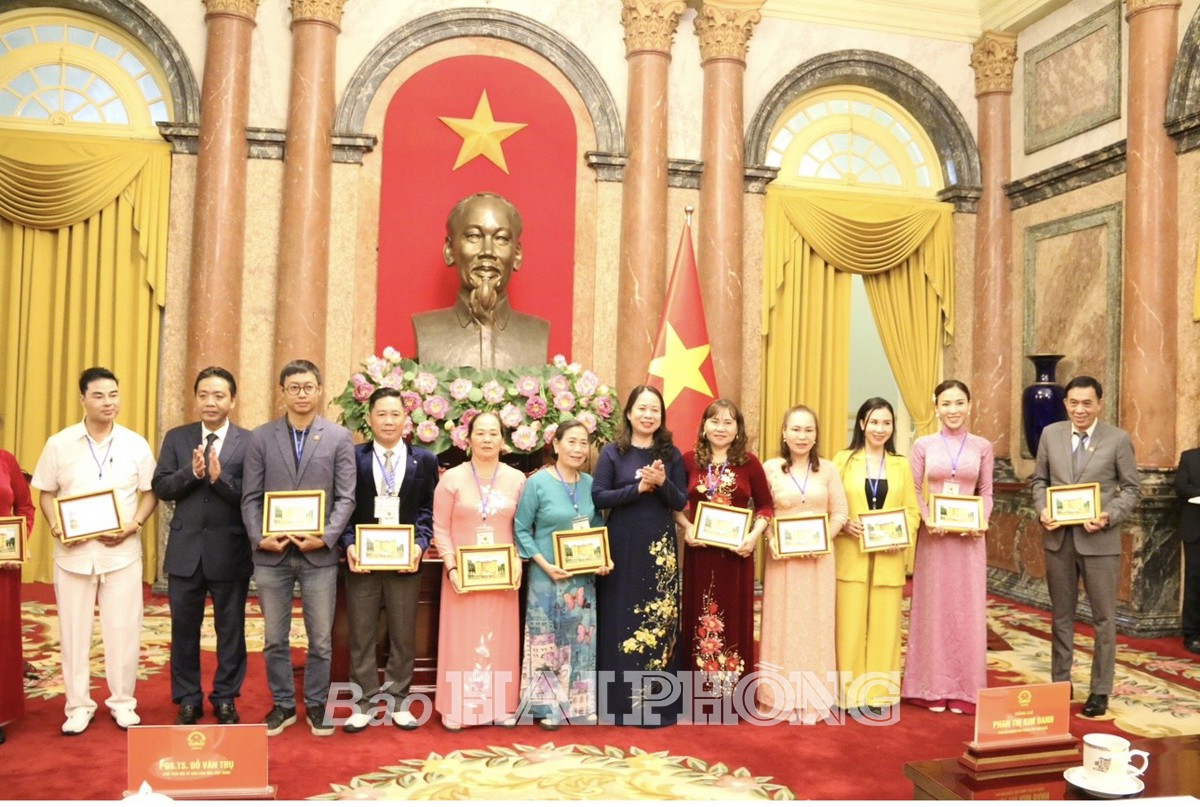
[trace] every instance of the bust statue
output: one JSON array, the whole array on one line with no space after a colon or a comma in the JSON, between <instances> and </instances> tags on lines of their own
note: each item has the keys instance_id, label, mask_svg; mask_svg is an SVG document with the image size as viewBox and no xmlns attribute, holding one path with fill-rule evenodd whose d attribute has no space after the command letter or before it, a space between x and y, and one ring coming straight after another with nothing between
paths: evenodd
<instances>
[{"instance_id":1,"label":"bust statue","mask_svg":"<svg viewBox=\"0 0 1200 807\"><path fill-rule=\"evenodd\" d=\"M443 255L446 265L457 267L460 285L454 306L412 315L418 360L440 363L446 366L470 366L485 369L506 369L546 364L548 348L549 322L542 318L513 311L507 293L510 280L522 262L521 236L522 220L519 212L508 200L494 193L478 193L460 200L448 215Z\"/></svg>"}]
</instances>

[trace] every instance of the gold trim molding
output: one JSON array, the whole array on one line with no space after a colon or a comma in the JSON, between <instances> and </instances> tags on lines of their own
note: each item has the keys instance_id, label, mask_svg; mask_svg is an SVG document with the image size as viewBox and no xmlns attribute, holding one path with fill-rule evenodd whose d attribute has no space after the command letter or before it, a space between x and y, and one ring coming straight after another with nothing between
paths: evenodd
<instances>
[{"instance_id":1,"label":"gold trim molding","mask_svg":"<svg viewBox=\"0 0 1200 807\"><path fill-rule=\"evenodd\" d=\"M1014 69L1017 58L1017 36L993 31L987 31L976 43L973 49L970 63L975 73L975 87L977 96L995 92L1012 92Z\"/></svg>"},{"instance_id":2,"label":"gold trim molding","mask_svg":"<svg viewBox=\"0 0 1200 807\"><path fill-rule=\"evenodd\" d=\"M291 0L290 7L293 23L303 21L313 21L331 24L339 30L346 0Z\"/></svg>"},{"instance_id":3,"label":"gold trim molding","mask_svg":"<svg viewBox=\"0 0 1200 807\"><path fill-rule=\"evenodd\" d=\"M621 17L627 56L640 51L657 51L665 54L669 54L675 35L679 19L686 8L685 0L623 0L623 4Z\"/></svg>"},{"instance_id":4,"label":"gold trim molding","mask_svg":"<svg viewBox=\"0 0 1200 807\"><path fill-rule=\"evenodd\" d=\"M698 10L694 25L696 34L700 40L701 63L716 59L728 59L745 62L749 40L753 33L754 27L762 18L761 11L756 7L750 8L704 2Z\"/></svg>"},{"instance_id":5,"label":"gold trim molding","mask_svg":"<svg viewBox=\"0 0 1200 807\"><path fill-rule=\"evenodd\" d=\"M260 0L202 0L206 8L206 17L216 15L229 15L243 17L251 21L255 21Z\"/></svg>"}]
</instances>

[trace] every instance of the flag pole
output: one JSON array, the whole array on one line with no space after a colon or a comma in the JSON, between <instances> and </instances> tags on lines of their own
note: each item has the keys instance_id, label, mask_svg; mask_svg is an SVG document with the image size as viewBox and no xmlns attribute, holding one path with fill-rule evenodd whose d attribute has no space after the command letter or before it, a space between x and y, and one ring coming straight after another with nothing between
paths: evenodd
<instances>
[{"instance_id":1,"label":"flag pole","mask_svg":"<svg viewBox=\"0 0 1200 807\"><path fill-rule=\"evenodd\" d=\"M695 209L693 205L686 205L684 209L686 220L686 226L690 228L692 221L692 216Z\"/></svg>"}]
</instances>

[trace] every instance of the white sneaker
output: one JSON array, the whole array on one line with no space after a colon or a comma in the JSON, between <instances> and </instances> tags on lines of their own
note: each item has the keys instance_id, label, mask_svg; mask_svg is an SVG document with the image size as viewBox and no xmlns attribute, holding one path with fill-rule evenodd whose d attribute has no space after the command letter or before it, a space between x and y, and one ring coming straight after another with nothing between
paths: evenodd
<instances>
[{"instance_id":1,"label":"white sneaker","mask_svg":"<svg viewBox=\"0 0 1200 807\"><path fill-rule=\"evenodd\" d=\"M130 727L141 724L141 719L134 709L130 707L120 707L112 710L111 714L114 720L121 729L126 730Z\"/></svg>"},{"instance_id":2,"label":"white sneaker","mask_svg":"<svg viewBox=\"0 0 1200 807\"><path fill-rule=\"evenodd\" d=\"M394 725L398 728L405 730L412 730L418 728L418 722L408 709L402 709L393 713L392 717Z\"/></svg>"},{"instance_id":3,"label":"white sneaker","mask_svg":"<svg viewBox=\"0 0 1200 807\"><path fill-rule=\"evenodd\" d=\"M353 714L347 718L343 726L344 733L355 733L360 732L368 728L371 718L371 714L364 712L359 712Z\"/></svg>"},{"instance_id":4,"label":"white sneaker","mask_svg":"<svg viewBox=\"0 0 1200 807\"><path fill-rule=\"evenodd\" d=\"M62 734L68 736L75 736L81 734L89 727L94 715L94 711L84 708L73 710L68 716L61 729Z\"/></svg>"}]
</instances>

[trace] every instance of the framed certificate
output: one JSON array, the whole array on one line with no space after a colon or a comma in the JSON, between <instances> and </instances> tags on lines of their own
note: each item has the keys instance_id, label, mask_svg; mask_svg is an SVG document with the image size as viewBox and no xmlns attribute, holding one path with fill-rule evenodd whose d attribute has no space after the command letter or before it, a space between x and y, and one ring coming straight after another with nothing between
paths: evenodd
<instances>
[{"instance_id":1,"label":"framed certificate","mask_svg":"<svg viewBox=\"0 0 1200 807\"><path fill-rule=\"evenodd\" d=\"M778 555L782 558L786 558L804 555L813 555L826 554L831 551L828 526L828 516L824 514L775 517L774 524Z\"/></svg>"},{"instance_id":2,"label":"framed certificate","mask_svg":"<svg viewBox=\"0 0 1200 807\"><path fill-rule=\"evenodd\" d=\"M55 509L62 535L61 541L65 544L72 544L119 531L121 526L115 491L111 489L99 492L63 497L54 499Z\"/></svg>"},{"instance_id":3,"label":"framed certificate","mask_svg":"<svg viewBox=\"0 0 1200 807\"><path fill-rule=\"evenodd\" d=\"M702 501L697 506L693 537L698 542L711 546L729 549L736 549L742 544L749 529L752 516L752 510Z\"/></svg>"},{"instance_id":4,"label":"framed certificate","mask_svg":"<svg viewBox=\"0 0 1200 807\"><path fill-rule=\"evenodd\" d=\"M27 547L26 520L22 515L12 517L0 517L0 563L13 563L20 564L27 560Z\"/></svg>"},{"instance_id":5,"label":"framed certificate","mask_svg":"<svg viewBox=\"0 0 1200 807\"><path fill-rule=\"evenodd\" d=\"M910 541L905 510L901 508L890 510L868 511L860 513L859 519L863 527L861 544L863 552L873 552L909 546Z\"/></svg>"},{"instance_id":6,"label":"framed certificate","mask_svg":"<svg viewBox=\"0 0 1200 807\"><path fill-rule=\"evenodd\" d=\"M411 525L378 525L360 524L355 527L356 541L355 545L358 565L364 569L374 571L391 571L412 572L416 570L418 562L418 551L415 539L415 527Z\"/></svg>"},{"instance_id":7,"label":"framed certificate","mask_svg":"<svg viewBox=\"0 0 1200 807\"><path fill-rule=\"evenodd\" d=\"M983 501L981 497L938 494L932 494L930 504L930 511L932 519L931 527L952 532L978 532L985 529Z\"/></svg>"},{"instance_id":8,"label":"framed certificate","mask_svg":"<svg viewBox=\"0 0 1200 807\"><path fill-rule=\"evenodd\" d=\"M1082 524L1096 519L1101 512L1100 501L1100 487L1098 483L1083 484L1047 487L1047 505L1052 520L1063 525Z\"/></svg>"},{"instance_id":9,"label":"framed certificate","mask_svg":"<svg viewBox=\"0 0 1200 807\"><path fill-rule=\"evenodd\" d=\"M517 559L513 545L480 544L459 547L456 552L460 587L465 591L502 590L516 588L516 578L515 574Z\"/></svg>"},{"instance_id":10,"label":"framed certificate","mask_svg":"<svg viewBox=\"0 0 1200 807\"><path fill-rule=\"evenodd\" d=\"M593 572L608 565L610 557L609 549L608 532L606 526L592 529L557 531L553 533L555 565L569 573L586 572Z\"/></svg>"},{"instance_id":11,"label":"framed certificate","mask_svg":"<svg viewBox=\"0 0 1200 807\"><path fill-rule=\"evenodd\" d=\"M306 490L304 491L269 491L264 493L263 518L263 537L271 537L285 535L320 534L324 533L325 517L325 490Z\"/></svg>"}]
</instances>

